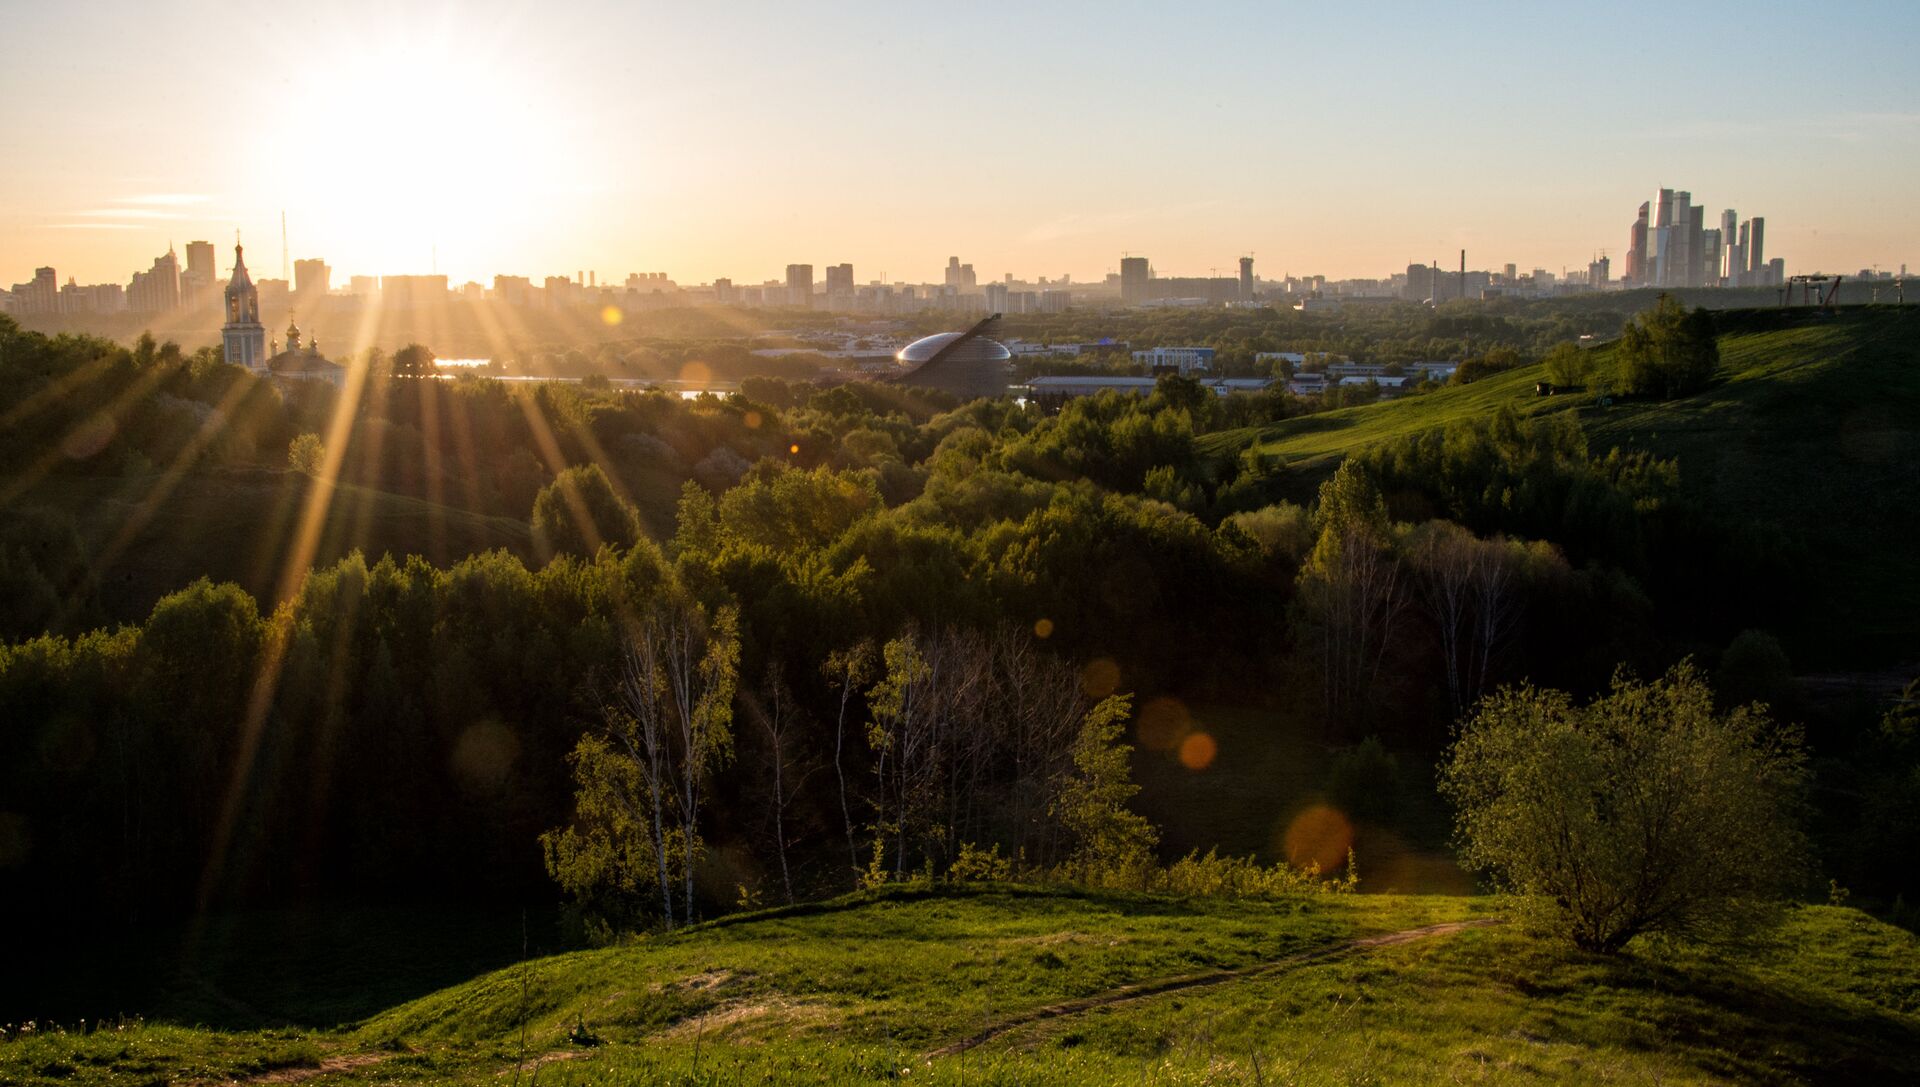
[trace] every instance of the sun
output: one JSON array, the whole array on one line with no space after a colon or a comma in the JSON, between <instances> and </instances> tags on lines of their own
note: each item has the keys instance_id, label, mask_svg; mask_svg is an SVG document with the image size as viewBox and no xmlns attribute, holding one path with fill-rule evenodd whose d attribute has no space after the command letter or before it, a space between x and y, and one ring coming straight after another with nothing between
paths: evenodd
<instances>
[{"instance_id":1,"label":"sun","mask_svg":"<svg viewBox=\"0 0 1920 1087\"><path fill-rule=\"evenodd\" d=\"M340 259L389 272L425 272L436 246L484 232L491 250L509 249L512 238L538 228L584 171L568 116L533 72L496 43L473 39L445 26L427 32L390 34L377 43L342 43L337 63L316 63L290 83L263 153L283 205L296 210L305 235L324 239Z\"/></svg>"}]
</instances>

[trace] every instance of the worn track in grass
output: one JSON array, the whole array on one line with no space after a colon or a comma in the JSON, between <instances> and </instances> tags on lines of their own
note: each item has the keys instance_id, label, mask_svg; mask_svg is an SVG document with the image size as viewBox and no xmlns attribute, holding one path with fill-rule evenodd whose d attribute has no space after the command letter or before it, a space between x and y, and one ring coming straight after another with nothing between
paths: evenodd
<instances>
[{"instance_id":1,"label":"worn track in grass","mask_svg":"<svg viewBox=\"0 0 1920 1087\"><path fill-rule=\"evenodd\" d=\"M1247 966L1141 982L1094 995L1044 1006L1000 1021L977 1032L926 1054L927 1060L956 1055L1012 1031L1034 1023L1081 1014L1091 1010L1174 992L1269 975L1300 966L1333 960L1370 950L1502 923L1498 918L1484 918L1436 924L1353 939Z\"/></svg>"}]
</instances>

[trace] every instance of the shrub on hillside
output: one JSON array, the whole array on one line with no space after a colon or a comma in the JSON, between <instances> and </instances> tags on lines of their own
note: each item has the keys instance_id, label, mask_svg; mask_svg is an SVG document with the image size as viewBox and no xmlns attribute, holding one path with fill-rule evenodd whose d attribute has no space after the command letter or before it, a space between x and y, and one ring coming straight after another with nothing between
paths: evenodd
<instances>
[{"instance_id":1,"label":"shrub on hillside","mask_svg":"<svg viewBox=\"0 0 1920 1087\"><path fill-rule=\"evenodd\" d=\"M536 546L544 557L566 554L589 557L603 545L626 551L640 538L640 525L636 509L618 496L600 466L590 464L566 469L537 494L532 513L532 530Z\"/></svg>"},{"instance_id":2,"label":"shrub on hillside","mask_svg":"<svg viewBox=\"0 0 1920 1087\"><path fill-rule=\"evenodd\" d=\"M317 475L324 464L324 447L318 435L312 432L305 432L295 437L290 443L288 453L288 465L293 471L310 476Z\"/></svg>"},{"instance_id":3,"label":"shrub on hillside","mask_svg":"<svg viewBox=\"0 0 1920 1087\"><path fill-rule=\"evenodd\" d=\"M1706 387L1720 359L1713 317L1703 309L1685 310L1676 299L1663 294L1653 308L1639 315L1628 324L1616 348L1617 384L1621 392L1665 398L1689 394Z\"/></svg>"},{"instance_id":4,"label":"shrub on hillside","mask_svg":"<svg viewBox=\"0 0 1920 1087\"><path fill-rule=\"evenodd\" d=\"M1806 842L1795 819L1808 766L1797 730L1778 726L1759 705L1718 714L1710 685L1686 662L1656 681L1641 683L1620 672L1609 692L1580 707L1566 693L1524 686L1496 691L1463 726L1441 772L1440 790L1457 808L1456 835L1462 861L1520 897L1530 918L1588 950L1617 952L1638 935L1656 933L1709 934L1786 890L1805 872Z\"/></svg>"}]
</instances>

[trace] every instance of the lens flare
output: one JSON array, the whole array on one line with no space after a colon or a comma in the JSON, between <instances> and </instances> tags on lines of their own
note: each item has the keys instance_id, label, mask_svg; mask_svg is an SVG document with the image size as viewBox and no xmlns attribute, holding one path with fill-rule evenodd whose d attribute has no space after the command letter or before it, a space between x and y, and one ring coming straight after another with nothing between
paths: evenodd
<instances>
[{"instance_id":1,"label":"lens flare","mask_svg":"<svg viewBox=\"0 0 1920 1087\"><path fill-rule=\"evenodd\" d=\"M1290 864L1296 867L1316 866L1323 874L1343 870L1354 839L1352 824L1343 813L1325 804L1317 804L1304 809L1291 820L1283 836L1282 851Z\"/></svg>"},{"instance_id":2,"label":"lens flare","mask_svg":"<svg viewBox=\"0 0 1920 1087\"><path fill-rule=\"evenodd\" d=\"M1042 617L1034 625L1034 633L1036 637L1043 640L1049 638L1054 630L1054 624L1050 619Z\"/></svg>"},{"instance_id":3,"label":"lens flare","mask_svg":"<svg viewBox=\"0 0 1920 1087\"><path fill-rule=\"evenodd\" d=\"M600 316L603 323L610 327L620 325L623 319L623 313L619 307L612 305L608 305L602 309Z\"/></svg>"},{"instance_id":4,"label":"lens flare","mask_svg":"<svg viewBox=\"0 0 1920 1087\"><path fill-rule=\"evenodd\" d=\"M483 721L467 728L458 739L451 757L452 768L457 779L469 788L479 791L494 791L504 785L518 753L518 740L506 726L496 721Z\"/></svg>"},{"instance_id":5,"label":"lens flare","mask_svg":"<svg viewBox=\"0 0 1920 1087\"><path fill-rule=\"evenodd\" d=\"M1089 697L1097 699L1106 698L1117 690L1121 681L1121 673L1118 665L1110 659L1100 658L1089 662L1082 671L1082 689Z\"/></svg>"},{"instance_id":6,"label":"lens flare","mask_svg":"<svg viewBox=\"0 0 1920 1087\"><path fill-rule=\"evenodd\" d=\"M1150 751L1167 752L1176 750L1195 728L1187 706L1171 697L1160 697L1147 702L1139 712L1135 733L1142 747Z\"/></svg>"},{"instance_id":7,"label":"lens flare","mask_svg":"<svg viewBox=\"0 0 1920 1087\"><path fill-rule=\"evenodd\" d=\"M1217 742L1206 732L1194 732L1186 737L1179 745L1179 758L1183 766L1191 771L1201 771L1209 767L1218 755Z\"/></svg>"}]
</instances>

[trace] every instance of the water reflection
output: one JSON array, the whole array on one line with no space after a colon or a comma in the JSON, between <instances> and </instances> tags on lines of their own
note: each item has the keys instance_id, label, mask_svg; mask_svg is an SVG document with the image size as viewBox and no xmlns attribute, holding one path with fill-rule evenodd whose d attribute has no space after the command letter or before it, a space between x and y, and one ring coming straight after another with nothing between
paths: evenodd
<instances>
[{"instance_id":1,"label":"water reflection","mask_svg":"<svg viewBox=\"0 0 1920 1087\"><path fill-rule=\"evenodd\" d=\"M538 375L486 373L494 364L493 359L481 358L435 359L436 377L445 380L457 379L477 373L492 380L531 383L549 382L558 383L579 383L588 379L582 376ZM682 381L661 381L637 378L606 377L607 384L617 388L636 390L656 389L677 393L681 400L695 400L704 394L723 398L740 390L737 383L715 382L693 383Z\"/></svg>"}]
</instances>

